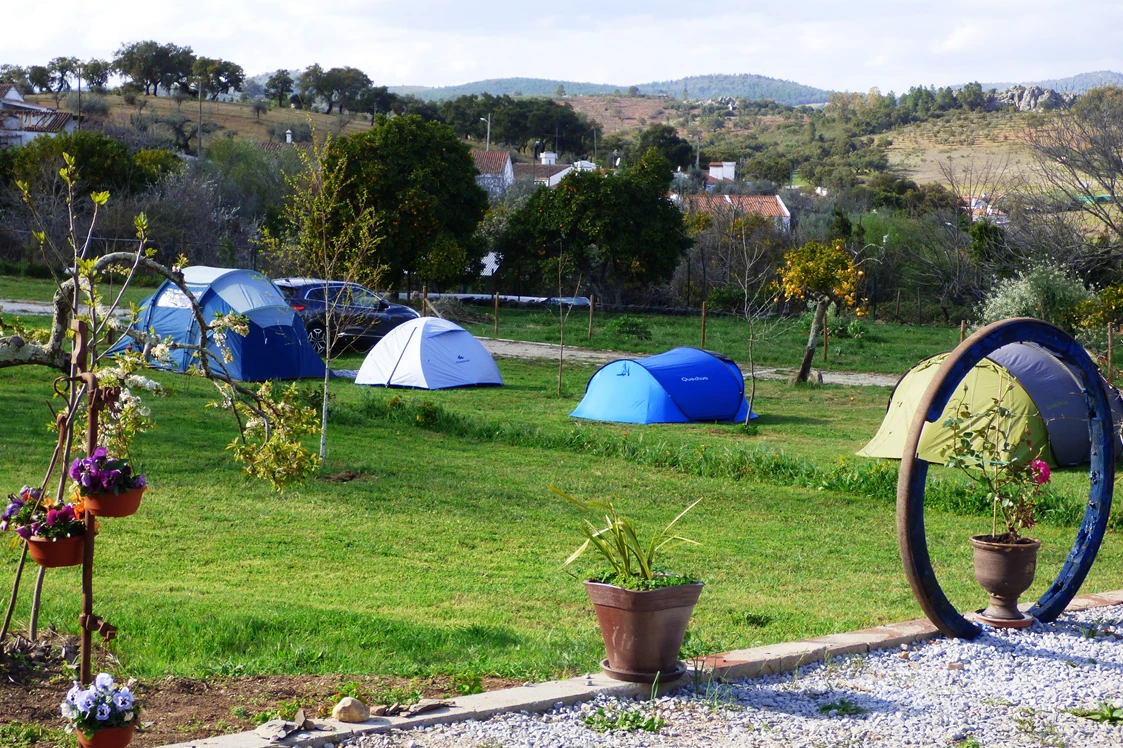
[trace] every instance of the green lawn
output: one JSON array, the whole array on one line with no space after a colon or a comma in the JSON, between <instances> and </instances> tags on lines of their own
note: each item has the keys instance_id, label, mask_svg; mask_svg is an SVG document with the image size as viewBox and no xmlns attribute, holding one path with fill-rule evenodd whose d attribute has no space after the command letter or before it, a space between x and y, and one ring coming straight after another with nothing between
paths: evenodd
<instances>
[{"instance_id":1,"label":"green lawn","mask_svg":"<svg viewBox=\"0 0 1123 748\"><path fill-rule=\"evenodd\" d=\"M47 302L52 301L56 286L52 280L15 276L0 276L0 300L19 301L38 301ZM150 285L143 286L130 284L124 295L124 303L139 303L154 292L155 287ZM115 299L120 289L120 281L112 283L107 280L104 284L99 285L99 293L103 294L107 303Z\"/></svg>"},{"instance_id":2,"label":"green lawn","mask_svg":"<svg viewBox=\"0 0 1123 748\"><path fill-rule=\"evenodd\" d=\"M356 470L363 476L347 484L317 480L279 494L242 476L223 448L235 434L229 417L206 407L214 388L198 380L161 374L175 394L151 403L159 427L138 439L134 455L153 485L137 516L104 520L97 547L94 611L122 629L114 649L131 675L238 673L498 674L534 680L594 670L603 648L582 586L559 566L579 542L577 513L546 490L551 483L579 496L620 497L626 510L647 526L666 520L697 497L704 500L680 525L701 547L676 551L669 562L707 581L692 627L715 651L843 631L919 616L897 557L892 490L870 497L763 472L736 479L707 468L747 451L764 450L829 473L876 431L889 391L883 388L790 388L777 382L761 384L756 436L736 425L630 426L578 423L568 418L595 366L567 368L564 396L557 397L554 365L499 360L507 387L427 393L378 390L336 382L327 474ZM6 414L0 444L0 479L9 489L40 480L52 443L44 402L53 374L28 368L0 370L0 412ZM984 598L971 577L968 535L989 531L989 518L932 511L928 519L932 554L949 597L963 609L982 606ZM78 569L48 573L42 622L73 633L80 601ZM1076 529L1043 525L1034 533L1044 541L1037 593L1054 577ZM1090 591L1118 588L1123 549L1110 537L1085 588ZM0 553L0 576L9 580L19 554L5 543ZM656 467L658 451L701 457ZM1087 479L1076 472L1057 478L1075 493ZM16 619L26 621L29 594L23 595Z\"/></svg>"},{"instance_id":3,"label":"green lawn","mask_svg":"<svg viewBox=\"0 0 1123 748\"><path fill-rule=\"evenodd\" d=\"M827 360L824 364L821 340L814 364L817 369L902 374L922 358L954 348L959 342L958 329L929 326L918 327L864 322L865 332L861 338L830 338ZM588 338L588 310L575 309L569 318L566 329L566 344L582 347L651 354L660 353L676 346L701 346L701 316L628 315L644 319L652 336L646 340L612 334L606 329L611 320L622 315L595 312L593 338ZM760 340L753 348L757 366L797 368L804 353L808 333L797 318L763 325ZM543 310L517 310L501 308L498 338L554 343L559 343L558 314ZM748 364L748 325L739 317L712 316L707 319L706 348L730 356L746 369ZM494 324L489 322L463 325L478 337L494 336ZM481 307L480 314L491 311Z\"/></svg>"}]
</instances>

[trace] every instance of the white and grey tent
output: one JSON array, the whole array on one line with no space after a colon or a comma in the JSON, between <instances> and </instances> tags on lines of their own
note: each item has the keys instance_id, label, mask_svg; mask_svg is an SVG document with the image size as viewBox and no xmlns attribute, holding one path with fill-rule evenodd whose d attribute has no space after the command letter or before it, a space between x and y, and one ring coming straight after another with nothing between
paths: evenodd
<instances>
[{"instance_id":1,"label":"white and grey tent","mask_svg":"<svg viewBox=\"0 0 1123 748\"><path fill-rule=\"evenodd\" d=\"M434 317L424 317L407 321L392 330L370 350L358 372L355 383L364 385L426 389L430 390L482 385L503 385L502 377L492 357L478 340L466 330L452 322Z\"/></svg>"}]
</instances>

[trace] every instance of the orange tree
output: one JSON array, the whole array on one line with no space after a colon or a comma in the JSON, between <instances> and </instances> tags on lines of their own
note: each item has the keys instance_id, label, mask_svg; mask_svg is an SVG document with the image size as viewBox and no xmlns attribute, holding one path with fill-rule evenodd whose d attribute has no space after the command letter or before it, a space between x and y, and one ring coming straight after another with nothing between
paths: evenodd
<instances>
[{"instance_id":1,"label":"orange tree","mask_svg":"<svg viewBox=\"0 0 1123 748\"><path fill-rule=\"evenodd\" d=\"M858 307L858 290L863 274L853 256L847 251L843 242L839 240L831 244L812 241L785 254L784 263L779 272L779 284L782 295L790 299L806 300L809 304L814 303L814 314L805 353L800 368L793 382L807 382L818 338L825 324L828 307L833 302L839 306ZM861 316L862 312L859 308L856 313Z\"/></svg>"}]
</instances>

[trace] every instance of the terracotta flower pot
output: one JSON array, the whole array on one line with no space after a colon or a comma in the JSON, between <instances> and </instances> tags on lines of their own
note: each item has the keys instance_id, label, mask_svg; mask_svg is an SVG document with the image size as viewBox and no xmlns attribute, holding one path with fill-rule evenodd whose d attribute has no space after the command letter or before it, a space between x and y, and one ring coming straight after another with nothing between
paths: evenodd
<instances>
[{"instance_id":1,"label":"terracotta flower pot","mask_svg":"<svg viewBox=\"0 0 1123 748\"><path fill-rule=\"evenodd\" d=\"M974 550L974 568L977 581L990 596L990 604L981 615L988 619L1020 621L1026 618L1017 606L1019 597L1032 585L1035 575L1037 554L1041 544L1038 540L1025 538L1019 543L994 542L993 535L972 536L970 542Z\"/></svg>"},{"instance_id":2,"label":"terracotta flower pot","mask_svg":"<svg viewBox=\"0 0 1123 748\"><path fill-rule=\"evenodd\" d=\"M105 517L129 517L137 511L146 488L134 488L118 494L108 493L91 495L86 497L85 502L86 509L96 516Z\"/></svg>"},{"instance_id":3,"label":"terracotta flower pot","mask_svg":"<svg viewBox=\"0 0 1123 748\"><path fill-rule=\"evenodd\" d=\"M80 536L53 540L32 535L27 541L29 554L34 561L42 567L53 568L76 566L81 565L84 559L85 540L84 536Z\"/></svg>"},{"instance_id":4,"label":"terracotta flower pot","mask_svg":"<svg viewBox=\"0 0 1123 748\"><path fill-rule=\"evenodd\" d=\"M681 585L646 591L636 591L586 580L585 585L595 609L607 653L607 660L602 663L602 670L611 678L635 682L652 682L658 677L661 682L668 682L682 675L686 670L677 659L691 615L703 587L702 583Z\"/></svg>"},{"instance_id":5,"label":"terracotta flower pot","mask_svg":"<svg viewBox=\"0 0 1123 748\"><path fill-rule=\"evenodd\" d=\"M135 723L126 726L105 728L94 732L90 738L86 738L80 730L76 733L80 745L84 748L125 748L132 740L135 729Z\"/></svg>"}]
</instances>

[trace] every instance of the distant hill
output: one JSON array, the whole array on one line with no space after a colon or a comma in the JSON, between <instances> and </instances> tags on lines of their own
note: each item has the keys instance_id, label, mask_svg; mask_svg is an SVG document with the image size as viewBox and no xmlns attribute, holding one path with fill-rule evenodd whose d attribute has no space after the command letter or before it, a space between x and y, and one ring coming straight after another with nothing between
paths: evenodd
<instances>
[{"instance_id":1,"label":"distant hill","mask_svg":"<svg viewBox=\"0 0 1123 748\"><path fill-rule=\"evenodd\" d=\"M565 93L569 95L590 95L611 93L615 90L626 90L627 86L622 87L613 85L558 80L514 77L509 78L482 80L454 86L433 87L417 86L397 86L389 87L390 92L402 94L411 94L425 100L437 100L455 98L460 96L487 93L493 95L554 96L559 85L563 86Z\"/></svg>"},{"instance_id":2,"label":"distant hill","mask_svg":"<svg viewBox=\"0 0 1123 748\"><path fill-rule=\"evenodd\" d=\"M985 91L991 88L1002 90L1014 85L1022 85L1027 86L1034 85L1055 90L1061 93L1084 93L1093 88L1110 85L1123 86L1123 74L1109 70L1082 73L1064 78L1034 81L987 83L981 85Z\"/></svg>"},{"instance_id":3,"label":"distant hill","mask_svg":"<svg viewBox=\"0 0 1123 748\"><path fill-rule=\"evenodd\" d=\"M685 86L688 98L702 100L720 97L741 97L751 99L773 99L777 102L794 105L825 102L829 91L789 81L749 74L694 76L672 80L637 84L639 91L646 95L666 94L681 98ZM503 78L478 81L455 86L436 87L406 86L390 87L391 92L414 95L429 100L453 98L464 95L488 93L494 95L554 96L558 86L562 86L567 95L593 95L627 91L630 85L618 85L531 78Z\"/></svg>"},{"instance_id":4,"label":"distant hill","mask_svg":"<svg viewBox=\"0 0 1123 748\"><path fill-rule=\"evenodd\" d=\"M640 93L649 94L666 93L676 97L681 97L685 88L688 98L702 100L720 97L735 97L753 100L770 99L782 104L799 105L825 102L830 91L816 88L791 81L750 74L726 75L715 74L700 76L693 76L673 80L639 84Z\"/></svg>"}]
</instances>

